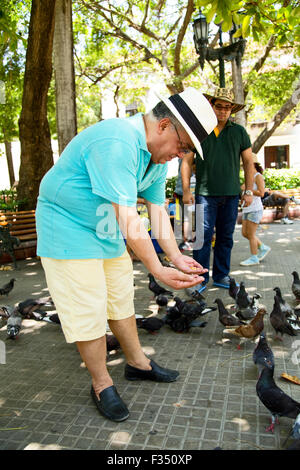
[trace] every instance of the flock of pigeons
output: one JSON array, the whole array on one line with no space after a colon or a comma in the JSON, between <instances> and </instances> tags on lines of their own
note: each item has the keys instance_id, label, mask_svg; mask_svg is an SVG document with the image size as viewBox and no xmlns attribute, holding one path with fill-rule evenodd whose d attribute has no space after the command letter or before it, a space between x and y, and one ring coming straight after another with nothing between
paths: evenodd
<instances>
[{"instance_id":1,"label":"flock of pigeons","mask_svg":"<svg viewBox=\"0 0 300 470\"><path fill-rule=\"evenodd\" d=\"M223 301L219 298L214 299L217 307L211 307L207 305L202 295L196 291L192 292L190 300L183 300L157 283L153 275L148 273L149 287L159 308L165 308L164 318L150 317L136 318L137 327L144 329L153 334L157 333L165 324L174 331L180 333L185 333L194 327L205 327L208 323L198 319L210 312L218 309L219 315L219 321L225 328L224 333L232 334L240 338L238 349L243 341L252 340L259 336L259 340L253 352L253 361L257 366L259 375L256 386L256 390L258 397L271 414L271 424L265 431L273 431L278 417L283 416L293 419L294 423L287 439L291 436L295 439L288 449L300 449L300 403L296 401L277 386L274 379L274 355L267 341L264 331L264 317L268 315L266 309L259 305L260 294L256 293L251 297L246 290L244 281L238 285L232 277L230 283L229 294L234 301L232 312L225 308ZM8 338L15 339L19 334L23 319L45 320L54 323L60 323L57 313L49 316L45 309L54 306L51 296L37 299L27 299L14 307L8 306L0 306L0 327L6 324ZM284 335L295 336L300 328L300 308L293 308L283 297L279 287L274 287L274 305L269 317L271 325L275 331L276 337L282 341ZM298 273L293 270L292 292L297 302L300 302L300 282ZM107 350L119 349L120 345L114 335L106 335L107 345ZM0 296L8 296L14 286L16 280L12 278L9 282L0 288Z\"/></svg>"},{"instance_id":2,"label":"flock of pigeons","mask_svg":"<svg viewBox=\"0 0 300 470\"><path fill-rule=\"evenodd\" d=\"M255 293L252 297L247 293L244 281L238 285L232 277L230 284L229 294L234 301L231 314L219 297L215 299L219 315L219 321L225 328L224 333L232 334L240 338L239 349L242 342L260 337L253 353L253 361L257 366L259 375L256 386L256 392L258 397L271 414L271 425L265 430L274 432L275 423L281 415L295 420L290 433L285 442L291 436L295 439L288 449L300 449L300 403L295 400L278 387L274 379L274 355L267 341L264 331L264 317L268 315L266 309L260 306L259 301L262 295ZM175 332L188 332L190 328L195 326L204 327L208 323L198 321L199 317L217 308L207 306L202 295L195 291L191 301L184 301L159 285L151 274L148 274L149 280L149 289L154 293L154 297L158 306L166 308L166 315L161 319L154 317L139 319L140 328L144 328L152 333L157 331L164 325L169 325ZM274 304L270 316L270 322L276 333L276 337L282 341L284 334L295 336L300 328L300 308L292 308L283 297L279 287L275 287ZM300 282L298 272L293 272L292 292L297 302L300 302ZM173 298L173 306L168 306L169 298Z\"/></svg>"},{"instance_id":3,"label":"flock of pigeons","mask_svg":"<svg viewBox=\"0 0 300 470\"><path fill-rule=\"evenodd\" d=\"M9 339L16 339L18 336L24 319L44 320L53 323L60 323L57 313L54 313L49 315L45 308L53 308L54 304L51 297L43 297L36 299L27 299L16 306L13 307L8 305L4 305L0 307L0 327L7 326L7 334ZM0 288L0 296L8 295L14 287L16 279L12 278L10 281Z\"/></svg>"}]
</instances>

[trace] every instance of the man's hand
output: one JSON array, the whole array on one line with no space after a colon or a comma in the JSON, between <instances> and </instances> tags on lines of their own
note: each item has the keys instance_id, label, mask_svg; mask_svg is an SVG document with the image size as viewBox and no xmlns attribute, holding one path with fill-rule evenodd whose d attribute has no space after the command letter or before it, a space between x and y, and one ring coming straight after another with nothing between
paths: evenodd
<instances>
[{"instance_id":1,"label":"man's hand","mask_svg":"<svg viewBox=\"0 0 300 470\"><path fill-rule=\"evenodd\" d=\"M181 254L177 256L171 260L174 265L183 272L189 274L202 274L208 271L208 270L204 268L196 261L191 257L189 256L184 255L180 253Z\"/></svg>"},{"instance_id":2,"label":"man's hand","mask_svg":"<svg viewBox=\"0 0 300 470\"><path fill-rule=\"evenodd\" d=\"M155 278L161 281L172 288L177 290L185 288L192 287L204 281L203 277L196 274L186 274L174 268L162 267L159 272L155 273Z\"/></svg>"},{"instance_id":3,"label":"man's hand","mask_svg":"<svg viewBox=\"0 0 300 470\"><path fill-rule=\"evenodd\" d=\"M187 192L183 192L183 195L182 200L184 204L193 204L195 201L194 195L189 191L185 191Z\"/></svg>"},{"instance_id":4,"label":"man's hand","mask_svg":"<svg viewBox=\"0 0 300 470\"><path fill-rule=\"evenodd\" d=\"M251 204L253 200L253 196L244 194L241 199L242 204L244 201L244 207L246 207L250 205L251 205Z\"/></svg>"}]
</instances>

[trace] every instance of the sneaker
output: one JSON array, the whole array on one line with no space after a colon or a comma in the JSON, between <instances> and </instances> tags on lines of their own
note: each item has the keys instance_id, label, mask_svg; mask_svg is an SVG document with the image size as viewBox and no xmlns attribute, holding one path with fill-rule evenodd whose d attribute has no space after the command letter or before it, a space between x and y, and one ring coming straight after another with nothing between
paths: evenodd
<instances>
[{"instance_id":1,"label":"sneaker","mask_svg":"<svg viewBox=\"0 0 300 470\"><path fill-rule=\"evenodd\" d=\"M187 294L188 295L193 298L197 297L197 293L199 294L205 290L207 286L207 282L206 281L202 281L204 282L197 284L197 285L190 288L186 288L185 290Z\"/></svg>"},{"instance_id":2,"label":"sneaker","mask_svg":"<svg viewBox=\"0 0 300 470\"><path fill-rule=\"evenodd\" d=\"M271 250L271 248L269 246L262 244L258 250L258 252L257 256L259 260L259 261L263 260L266 256Z\"/></svg>"},{"instance_id":3,"label":"sneaker","mask_svg":"<svg viewBox=\"0 0 300 470\"><path fill-rule=\"evenodd\" d=\"M230 279L232 279L228 276L224 276L224 277L218 280L214 280L213 285L215 286L224 288L229 289L230 285Z\"/></svg>"},{"instance_id":4,"label":"sneaker","mask_svg":"<svg viewBox=\"0 0 300 470\"><path fill-rule=\"evenodd\" d=\"M293 224L293 221L292 221L286 217L284 217L281 219L281 223L284 224Z\"/></svg>"},{"instance_id":5,"label":"sneaker","mask_svg":"<svg viewBox=\"0 0 300 470\"><path fill-rule=\"evenodd\" d=\"M260 261L257 255L253 255L244 261L240 262L240 265L244 266L248 266L257 265L261 262Z\"/></svg>"},{"instance_id":6,"label":"sneaker","mask_svg":"<svg viewBox=\"0 0 300 470\"><path fill-rule=\"evenodd\" d=\"M180 251L192 251L193 249L191 245L188 241L184 241L186 242L182 242L179 246L180 247L178 247Z\"/></svg>"}]
</instances>

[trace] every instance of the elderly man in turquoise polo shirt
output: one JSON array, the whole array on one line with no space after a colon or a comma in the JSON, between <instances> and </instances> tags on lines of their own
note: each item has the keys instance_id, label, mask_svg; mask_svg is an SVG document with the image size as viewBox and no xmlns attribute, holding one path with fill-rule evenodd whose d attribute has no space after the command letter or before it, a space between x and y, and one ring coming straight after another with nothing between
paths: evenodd
<instances>
[{"instance_id":1,"label":"elderly man in turquoise polo shirt","mask_svg":"<svg viewBox=\"0 0 300 470\"><path fill-rule=\"evenodd\" d=\"M230 263L233 244L233 234L237 218L240 189L239 170L241 157L245 175L245 190L242 196L242 200L245 206L251 205L253 195L253 165L251 143L250 139L244 127L229 120L230 115L242 109L244 105L235 102L231 90L224 88L216 88L214 94L205 94L210 101L218 121L216 128L203 143L203 158L197 153L196 160L196 180L195 197L191 194L189 184L193 157L189 156L183 159L182 168L183 202L187 204L196 201L196 241L194 248L193 257L208 271L204 274L205 280L195 289L200 293L206 288L209 280L209 272L211 247L214 230L216 235L213 258L212 274L214 286L230 289Z\"/></svg>"},{"instance_id":2,"label":"elderly man in turquoise polo shirt","mask_svg":"<svg viewBox=\"0 0 300 470\"><path fill-rule=\"evenodd\" d=\"M49 290L57 309L66 341L75 342L92 378L91 395L100 413L112 421L122 421L128 418L129 412L126 405L120 397L106 368L106 320L119 341L126 357L125 376L127 380L150 380L162 382L171 382L177 379L179 372L161 367L143 353L137 333L133 299L133 274L132 263L126 249L124 239L150 272L159 280L175 289L194 286L205 279L199 275L205 272L199 263L179 251L165 207L165 183L168 161L195 151L202 152L200 142L206 138L216 125L216 118L207 99L199 91L189 87L184 92L160 100L153 110L144 115L140 114L124 119L111 119L99 122L78 134L67 146L57 162L44 177L41 183L36 213L38 240L38 254L41 258ZM169 268L161 265L147 231L136 210L137 197L145 199L151 223L151 231L176 268Z\"/></svg>"}]
</instances>

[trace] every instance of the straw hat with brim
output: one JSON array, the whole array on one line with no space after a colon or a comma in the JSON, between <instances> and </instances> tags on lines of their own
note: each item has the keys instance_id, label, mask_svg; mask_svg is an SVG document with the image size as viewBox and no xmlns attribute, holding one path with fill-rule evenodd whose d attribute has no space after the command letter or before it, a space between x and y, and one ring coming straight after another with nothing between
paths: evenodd
<instances>
[{"instance_id":1,"label":"straw hat with brim","mask_svg":"<svg viewBox=\"0 0 300 470\"><path fill-rule=\"evenodd\" d=\"M246 104L243 104L235 103L233 94L231 90L226 88L216 88L214 92L214 94L204 93L203 93L206 98L210 101L212 99L217 99L229 102L233 105L231 112L232 114L237 112L244 108Z\"/></svg>"},{"instance_id":2,"label":"straw hat with brim","mask_svg":"<svg viewBox=\"0 0 300 470\"><path fill-rule=\"evenodd\" d=\"M217 118L209 102L202 93L192 87L189 87L182 92L171 96L167 98L157 95L160 100L166 105L181 124L191 139L197 151L203 159L203 154L201 144L213 130L217 125Z\"/></svg>"}]
</instances>

